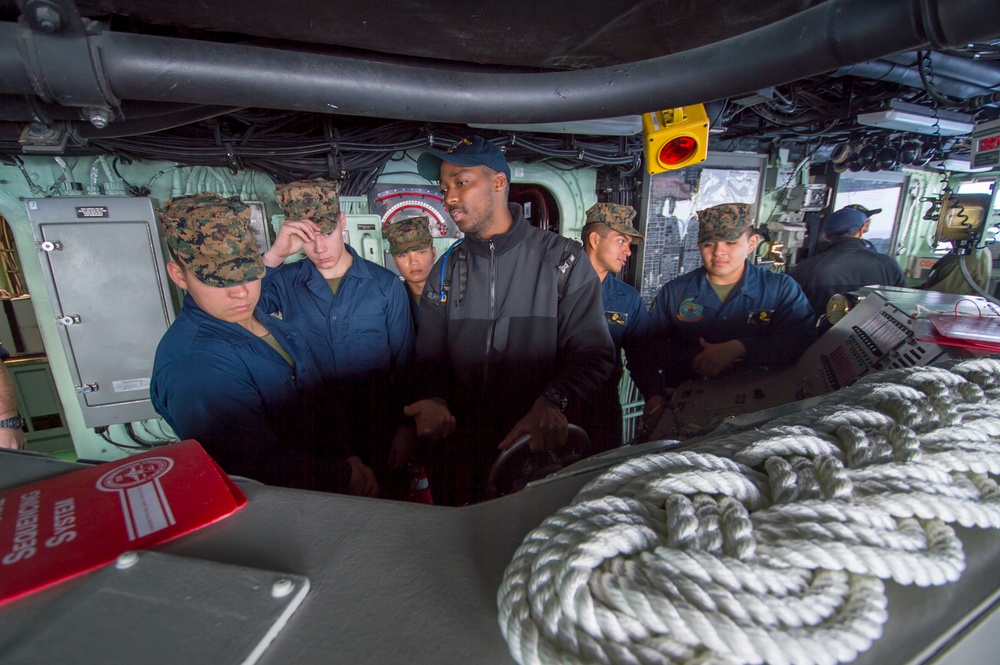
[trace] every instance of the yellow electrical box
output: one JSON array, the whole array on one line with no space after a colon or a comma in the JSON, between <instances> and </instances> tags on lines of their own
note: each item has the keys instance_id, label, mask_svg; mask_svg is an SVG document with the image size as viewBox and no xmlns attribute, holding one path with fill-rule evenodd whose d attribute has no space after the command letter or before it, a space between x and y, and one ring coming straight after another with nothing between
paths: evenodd
<instances>
[{"instance_id":1,"label":"yellow electrical box","mask_svg":"<svg viewBox=\"0 0 1000 665\"><path fill-rule=\"evenodd\" d=\"M642 114L645 144L646 169L649 175L684 167L704 161L707 155L709 126L709 121L704 105L699 104Z\"/></svg>"}]
</instances>

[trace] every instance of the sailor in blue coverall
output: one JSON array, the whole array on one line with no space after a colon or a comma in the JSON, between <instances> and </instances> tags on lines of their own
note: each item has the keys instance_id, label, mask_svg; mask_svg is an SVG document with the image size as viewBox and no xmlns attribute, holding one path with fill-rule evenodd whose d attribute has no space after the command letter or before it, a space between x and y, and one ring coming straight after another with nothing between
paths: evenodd
<instances>
[{"instance_id":1,"label":"sailor in blue coverall","mask_svg":"<svg viewBox=\"0 0 1000 665\"><path fill-rule=\"evenodd\" d=\"M196 438L225 471L274 485L372 495L378 490L373 472L349 453L350 447L343 434L347 429L340 405L328 398L311 351L298 332L257 308L263 265L249 225L249 210L241 203L206 194L168 200L162 215L165 235L175 261L166 266L171 280L187 292L181 313L161 339L156 352L150 387L152 405L181 438Z\"/></svg>"},{"instance_id":2,"label":"sailor in blue coverall","mask_svg":"<svg viewBox=\"0 0 1000 665\"><path fill-rule=\"evenodd\" d=\"M597 203L588 210L585 224L581 233L585 251L601 282L602 303L608 327L615 349L615 367L592 406L585 409L581 416L581 424L590 436L593 453L622 445L623 414L619 393L619 383L624 372L621 355L624 350L630 375L645 399L644 417L655 417L665 404L665 392L662 380L657 370L653 351L649 346L650 320L638 290L616 278L631 254L631 244L641 243L644 237L631 225L636 211L628 206L610 203Z\"/></svg>"},{"instance_id":3,"label":"sailor in blue coverall","mask_svg":"<svg viewBox=\"0 0 1000 665\"><path fill-rule=\"evenodd\" d=\"M426 216L418 216L390 223L384 227L382 233L389 243L391 257L410 296L411 312L415 329L419 328L419 304L425 284L436 259L436 252L429 229L430 219Z\"/></svg>"},{"instance_id":4,"label":"sailor in blue coverall","mask_svg":"<svg viewBox=\"0 0 1000 665\"><path fill-rule=\"evenodd\" d=\"M402 385L411 373L415 337L408 295L402 282L390 271L359 256L344 240L345 219L338 206L329 216L314 220L286 220L263 260L268 269L262 285L261 308L297 328L307 340L327 381L335 386L350 422L357 453L373 468L386 498L406 498L405 464L415 445L402 427L406 386ZM303 249L308 259L283 265L285 258Z\"/></svg>"},{"instance_id":5,"label":"sailor in blue coverall","mask_svg":"<svg viewBox=\"0 0 1000 665\"><path fill-rule=\"evenodd\" d=\"M723 204L699 211L699 245L704 265L665 284L654 300L651 310L653 332L659 351L659 363L667 385L673 387L685 380L697 377L714 377L735 366L780 366L794 363L816 338L814 313L799 285L788 276L770 272L749 262L748 258L759 237L753 233L751 207L745 204Z\"/></svg>"}]
</instances>

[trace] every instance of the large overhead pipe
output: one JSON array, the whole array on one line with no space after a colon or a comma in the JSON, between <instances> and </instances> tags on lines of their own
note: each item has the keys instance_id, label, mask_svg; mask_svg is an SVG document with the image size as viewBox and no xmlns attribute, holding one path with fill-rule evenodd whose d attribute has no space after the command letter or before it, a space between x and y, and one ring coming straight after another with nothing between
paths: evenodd
<instances>
[{"instance_id":1,"label":"large overhead pipe","mask_svg":"<svg viewBox=\"0 0 1000 665\"><path fill-rule=\"evenodd\" d=\"M919 71L916 67L909 67L888 61L884 59L843 67L830 73L831 77L851 76L881 81L888 81L913 88L920 89L924 87ZM968 99L972 97L991 94L993 89L969 83L935 73L934 80L934 89L943 94L958 99Z\"/></svg>"},{"instance_id":2,"label":"large overhead pipe","mask_svg":"<svg viewBox=\"0 0 1000 665\"><path fill-rule=\"evenodd\" d=\"M830 0L758 30L688 51L624 65L587 70L537 73L512 72L422 64L404 64L295 52L250 46L107 32L89 37L101 80L121 99L269 108L438 122L483 123L551 122L619 116L688 105L743 94L902 51L924 48L955 47L1000 36L1000 2L987 0ZM18 25L0 23L0 93L36 94L30 82L38 75L16 55Z\"/></svg>"},{"instance_id":3,"label":"large overhead pipe","mask_svg":"<svg viewBox=\"0 0 1000 665\"><path fill-rule=\"evenodd\" d=\"M961 100L1000 92L1000 63L990 60L985 61L953 56L941 53L929 53L928 70L932 72L933 88L942 94ZM833 77L852 76L892 82L919 89L925 87L919 69L918 55L912 52L888 56L879 60L843 67L828 74Z\"/></svg>"}]
</instances>

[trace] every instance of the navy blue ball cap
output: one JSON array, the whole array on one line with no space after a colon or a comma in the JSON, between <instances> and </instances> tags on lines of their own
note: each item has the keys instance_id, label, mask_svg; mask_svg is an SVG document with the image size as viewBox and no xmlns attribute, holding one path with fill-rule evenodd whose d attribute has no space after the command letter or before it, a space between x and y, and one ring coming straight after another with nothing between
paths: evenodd
<instances>
[{"instance_id":1,"label":"navy blue ball cap","mask_svg":"<svg viewBox=\"0 0 1000 665\"><path fill-rule=\"evenodd\" d=\"M850 207L846 207L839 210L828 216L823 225L823 233L828 236L834 233L844 231L848 233L854 233L866 223L868 218L864 213L856 209Z\"/></svg>"},{"instance_id":2,"label":"navy blue ball cap","mask_svg":"<svg viewBox=\"0 0 1000 665\"><path fill-rule=\"evenodd\" d=\"M845 207L849 208L854 209L859 211L866 215L866 217L870 217L883 211L881 208L870 210L859 204L851 204Z\"/></svg>"},{"instance_id":3,"label":"navy blue ball cap","mask_svg":"<svg viewBox=\"0 0 1000 665\"><path fill-rule=\"evenodd\" d=\"M424 153L419 157L417 165L418 171L421 176L430 181L438 181L440 177L440 166L442 161L461 166L474 166L479 165L486 166L498 172L505 174L509 183L511 176L510 170L503 153L494 143L485 140L478 135L470 139L464 139L447 151L440 151L432 150Z\"/></svg>"}]
</instances>

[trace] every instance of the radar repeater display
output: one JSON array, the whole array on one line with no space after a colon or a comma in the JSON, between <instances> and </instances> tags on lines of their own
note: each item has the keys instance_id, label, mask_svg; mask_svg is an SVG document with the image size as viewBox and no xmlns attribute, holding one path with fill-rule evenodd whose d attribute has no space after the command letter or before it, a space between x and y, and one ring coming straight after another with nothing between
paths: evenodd
<instances>
[{"instance_id":1,"label":"radar repeater display","mask_svg":"<svg viewBox=\"0 0 1000 665\"><path fill-rule=\"evenodd\" d=\"M1000 165L1000 120L996 120L976 126L971 136L971 164L972 168L985 167L995 167Z\"/></svg>"}]
</instances>

